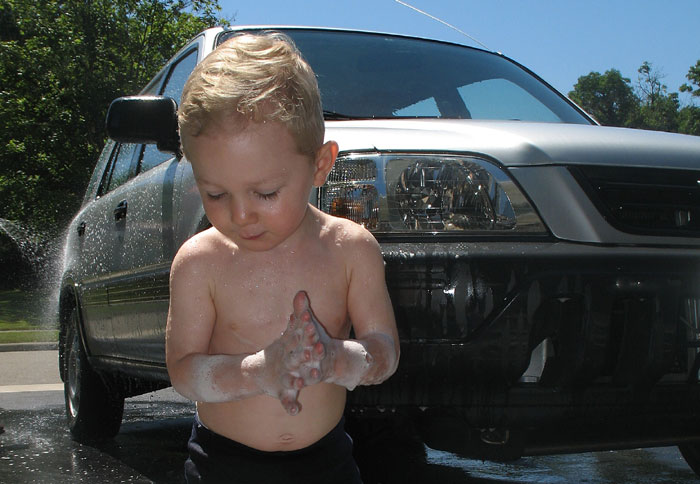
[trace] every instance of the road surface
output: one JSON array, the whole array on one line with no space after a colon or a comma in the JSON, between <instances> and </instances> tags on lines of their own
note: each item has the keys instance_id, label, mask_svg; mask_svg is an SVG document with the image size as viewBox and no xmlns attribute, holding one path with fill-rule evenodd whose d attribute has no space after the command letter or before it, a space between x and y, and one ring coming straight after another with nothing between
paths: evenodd
<instances>
[{"instance_id":1,"label":"road surface","mask_svg":"<svg viewBox=\"0 0 700 484\"><path fill-rule=\"evenodd\" d=\"M183 483L182 465L186 457L186 447L194 406L170 389L128 399L125 406L125 416L119 436L107 443L91 446L73 442L66 428L62 387L58 376L56 351L20 351L16 352L0 352L0 425L4 425L5 433L0 436L0 483L100 484L116 482L135 483ZM657 484L665 483L682 484L699 482L675 448L656 448L527 458L508 464L493 463L461 458L452 454L428 449L428 463L386 462L379 454L375 462L364 464L374 469L373 475L383 476L365 484L398 482L431 484L462 483L571 483L612 484L632 483Z\"/></svg>"}]
</instances>

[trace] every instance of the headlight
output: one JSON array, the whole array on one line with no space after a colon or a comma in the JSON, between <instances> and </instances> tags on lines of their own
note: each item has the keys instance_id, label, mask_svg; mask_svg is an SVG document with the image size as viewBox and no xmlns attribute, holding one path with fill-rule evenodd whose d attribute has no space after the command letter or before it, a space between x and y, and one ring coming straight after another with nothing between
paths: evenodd
<instances>
[{"instance_id":1,"label":"headlight","mask_svg":"<svg viewBox=\"0 0 700 484\"><path fill-rule=\"evenodd\" d=\"M319 192L319 207L328 213L353 220L374 232L404 233L409 232L531 233L546 233L545 227L528 201L506 173L493 163L474 157L447 155L410 154L352 154L339 157L325 184Z\"/></svg>"}]
</instances>

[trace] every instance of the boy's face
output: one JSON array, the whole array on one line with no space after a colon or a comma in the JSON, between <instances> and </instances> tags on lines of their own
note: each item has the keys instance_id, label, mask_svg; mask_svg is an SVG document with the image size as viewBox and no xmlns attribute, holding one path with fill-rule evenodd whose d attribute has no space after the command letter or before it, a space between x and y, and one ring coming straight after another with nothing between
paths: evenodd
<instances>
[{"instance_id":1,"label":"boy's face","mask_svg":"<svg viewBox=\"0 0 700 484\"><path fill-rule=\"evenodd\" d=\"M270 250L299 234L308 206L308 199L312 186L323 184L337 153L337 145L328 143L319 150L315 160L299 153L289 130L280 122L255 123L251 122L241 131L240 125L232 127L221 124L213 126L197 137L183 135L183 145L188 159L192 165L194 174L208 219L216 229L243 249L258 251Z\"/></svg>"}]
</instances>

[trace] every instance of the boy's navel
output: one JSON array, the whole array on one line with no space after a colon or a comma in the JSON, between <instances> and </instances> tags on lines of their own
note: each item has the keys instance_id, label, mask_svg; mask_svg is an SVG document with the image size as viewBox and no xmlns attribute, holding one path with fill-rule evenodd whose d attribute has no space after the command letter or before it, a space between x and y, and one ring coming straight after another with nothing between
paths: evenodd
<instances>
[{"instance_id":1,"label":"boy's navel","mask_svg":"<svg viewBox=\"0 0 700 484\"><path fill-rule=\"evenodd\" d=\"M294 443L295 439L293 435L288 433L283 433L285 434L281 434L278 438L279 442L283 444L289 444Z\"/></svg>"}]
</instances>

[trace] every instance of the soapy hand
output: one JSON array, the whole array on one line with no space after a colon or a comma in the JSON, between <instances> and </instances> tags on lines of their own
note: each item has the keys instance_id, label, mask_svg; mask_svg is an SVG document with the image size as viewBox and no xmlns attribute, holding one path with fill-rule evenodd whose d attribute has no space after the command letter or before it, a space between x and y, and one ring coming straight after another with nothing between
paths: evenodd
<instances>
[{"instance_id":1,"label":"soapy hand","mask_svg":"<svg viewBox=\"0 0 700 484\"><path fill-rule=\"evenodd\" d=\"M356 341L335 339L330 337L323 326L315 317L310 307L308 296L304 291L299 291L294 299L294 312L291 317L297 320L297 325L307 328L312 337L314 344L310 350L310 357L304 359L300 368L306 386L320 382L334 383L345 387L350 390L354 389L362 380L373 363L372 357L361 343Z\"/></svg>"},{"instance_id":2,"label":"soapy hand","mask_svg":"<svg viewBox=\"0 0 700 484\"><path fill-rule=\"evenodd\" d=\"M297 415L301 409L298 397L302 388L322 382L335 383L351 390L359 383L372 364L372 357L359 342L331 338L312 313L307 294L300 290L293 299L293 312L290 316L287 327L278 339L262 351L265 363L265 369L259 383L263 392L279 399L286 411L291 415Z\"/></svg>"},{"instance_id":3,"label":"soapy hand","mask_svg":"<svg viewBox=\"0 0 700 484\"><path fill-rule=\"evenodd\" d=\"M327 335L321 326L314 320L307 316L303 316L304 310L308 308L308 300L304 292L299 292L294 300L294 311L290 317L286 328L280 337L261 352L265 360L264 370L259 382L261 388L263 392L279 399L286 411L291 415L296 415L301 409L298 399L299 392L304 387L317 383L321 380L322 372L321 361L325 356L325 347L320 341L322 336L328 339ZM307 304L303 307L302 298Z\"/></svg>"},{"instance_id":4,"label":"soapy hand","mask_svg":"<svg viewBox=\"0 0 700 484\"><path fill-rule=\"evenodd\" d=\"M302 359L299 370L306 386L312 385L325 380L332 368L335 356L332 346L332 340L325 330L312 313L306 292L300 290L295 296L293 302L294 311L290 317L296 327L303 327L308 337L308 341L313 343L311 347L305 348L307 352Z\"/></svg>"}]
</instances>

